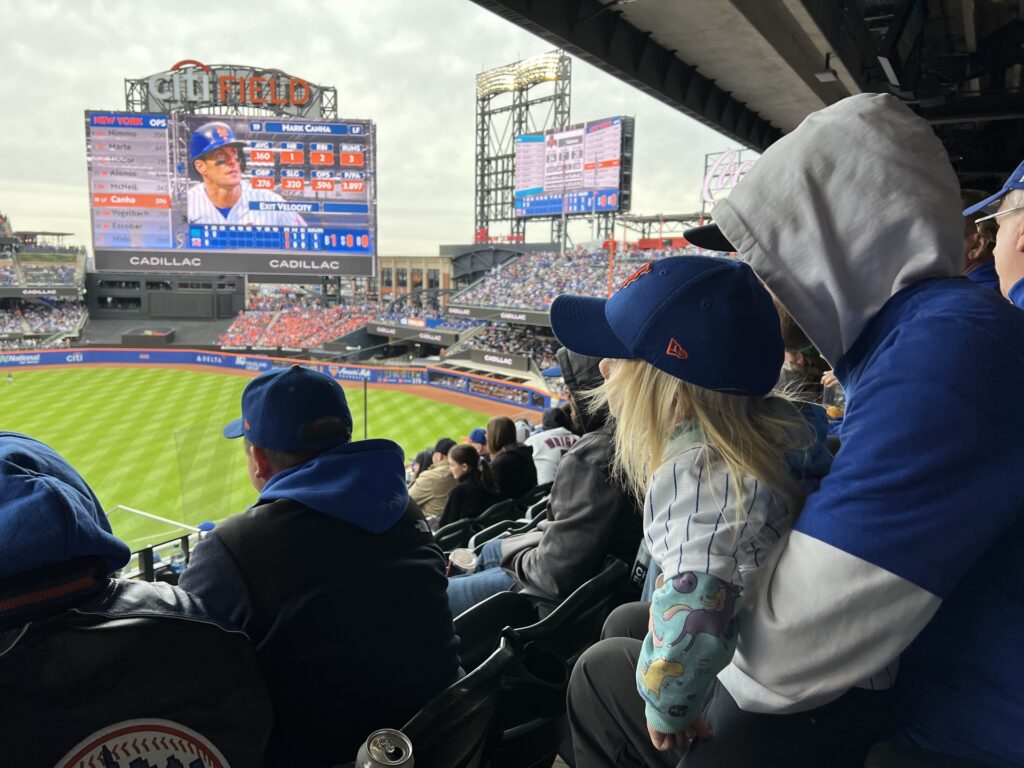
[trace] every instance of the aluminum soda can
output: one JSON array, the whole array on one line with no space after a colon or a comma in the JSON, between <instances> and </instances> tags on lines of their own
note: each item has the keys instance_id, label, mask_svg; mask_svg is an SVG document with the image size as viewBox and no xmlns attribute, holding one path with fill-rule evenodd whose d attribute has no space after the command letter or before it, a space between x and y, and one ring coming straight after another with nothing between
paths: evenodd
<instances>
[{"instance_id":1,"label":"aluminum soda can","mask_svg":"<svg viewBox=\"0 0 1024 768\"><path fill-rule=\"evenodd\" d=\"M473 550L466 548L456 548L451 551L449 557L449 562L447 570L447 576L453 576L471 574L475 572L477 565L477 557Z\"/></svg>"},{"instance_id":2,"label":"aluminum soda can","mask_svg":"<svg viewBox=\"0 0 1024 768\"><path fill-rule=\"evenodd\" d=\"M413 750L411 742L402 732L392 729L382 729L375 732L361 745L356 757L355 768L393 768L398 765L407 768L414 768Z\"/></svg>"}]
</instances>

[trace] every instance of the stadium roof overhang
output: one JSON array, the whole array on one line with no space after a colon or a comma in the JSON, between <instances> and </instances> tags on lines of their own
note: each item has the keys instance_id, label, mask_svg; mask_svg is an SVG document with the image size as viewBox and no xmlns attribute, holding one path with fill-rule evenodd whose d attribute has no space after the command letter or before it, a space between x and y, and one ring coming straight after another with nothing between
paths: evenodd
<instances>
[{"instance_id":1,"label":"stadium roof overhang","mask_svg":"<svg viewBox=\"0 0 1024 768\"><path fill-rule=\"evenodd\" d=\"M813 111L858 92L893 92L931 122L962 179L984 187L998 186L1024 155L1024 99L1021 95L1021 64L1024 59L1024 23L1019 2L1004 0L845 0L510 0L473 1L747 146L760 152Z\"/></svg>"}]
</instances>

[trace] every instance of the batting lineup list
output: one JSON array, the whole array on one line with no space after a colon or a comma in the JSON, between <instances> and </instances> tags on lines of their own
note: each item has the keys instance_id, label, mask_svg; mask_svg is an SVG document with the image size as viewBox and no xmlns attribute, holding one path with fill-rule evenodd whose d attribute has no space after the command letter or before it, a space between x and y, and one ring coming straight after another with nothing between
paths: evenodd
<instances>
[{"instance_id":1,"label":"batting lineup list","mask_svg":"<svg viewBox=\"0 0 1024 768\"><path fill-rule=\"evenodd\" d=\"M94 247L108 249L168 249L173 247L173 230L171 214L171 174L167 135L168 119L161 115L103 113L90 115L87 127L88 177L90 186Z\"/></svg>"}]
</instances>

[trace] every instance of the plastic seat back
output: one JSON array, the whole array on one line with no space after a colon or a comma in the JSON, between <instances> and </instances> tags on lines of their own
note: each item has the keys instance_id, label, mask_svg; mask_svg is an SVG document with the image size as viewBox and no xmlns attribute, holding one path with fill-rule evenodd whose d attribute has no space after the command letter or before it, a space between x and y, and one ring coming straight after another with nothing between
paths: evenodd
<instances>
[{"instance_id":1,"label":"plastic seat back","mask_svg":"<svg viewBox=\"0 0 1024 768\"><path fill-rule=\"evenodd\" d=\"M444 552L448 552L456 548L465 547L472 533L471 528L472 519L461 519L440 528L434 534L434 541Z\"/></svg>"},{"instance_id":2,"label":"plastic seat back","mask_svg":"<svg viewBox=\"0 0 1024 768\"><path fill-rule=\"evenodd\" d=\"M454 619L455 630L460 639L459 653L464 669L473 669L489 656L498 645L503 631L507 627L518 627L532 624L537 621L537 612L530 600L520 593L507 591L495 594L468 609Z\"/></svg>"},{"instance_id":3,"label":"plastic seat back","mask_svg":"<svg viewBox=\"0 0 1024 768\"><path fill-rule=\"evenodd\" d=\"M599 573L579 587L570 595L536 623L508 630L504 633L520 645L536 642L560 655L571 668L578 656L599 638L602 625L629 569L625 562L613 557L608 557Z\"/></svg>"},{"instance_id":4,"label":"plastic seat back","mask_svg":"<svg viewBox=\"0 0 1024 768\"><path fill-rule=\"evenodd\" d=\"M481 664L436 697L400 729L412 742L414 760L417 765L451 768L475 768L481 765L484 749L492 730L492 723L498 705L503 676L510 668L516 657L515 647L503 640L497 649Z\"/></svg>"}]
</instances>

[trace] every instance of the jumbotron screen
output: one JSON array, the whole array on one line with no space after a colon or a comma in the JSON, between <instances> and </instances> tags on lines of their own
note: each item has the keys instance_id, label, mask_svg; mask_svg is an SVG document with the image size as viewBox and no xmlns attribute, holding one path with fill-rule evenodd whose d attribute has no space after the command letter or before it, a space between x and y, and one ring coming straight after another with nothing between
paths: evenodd
<instances>
[{"instance_id":1,"label":"jumbotron screen","mask_svg":"<svg viewBox=\"0 0 1024 768\"><path fill-rule=\"evenodd\" d=\"M516 217L553 216L629 210L634 126L633 118L617 116L580 124L539 134L520 135L515 138L515 172L514 213Z\"/></svg>"},{"instance_id":2,"label":"jumbotron screen","mask_svg":"<svg viewBox=\"0 0 1024 768\"><path fill-rule=\"evenodd\" d=\"M373 275L376 244L376 189L375 124L366 120L317 120L277 117L146 114L92 111L85 113L94 252L98 270L115 270L275 274Z\"/></svg>"}]
</instances>

